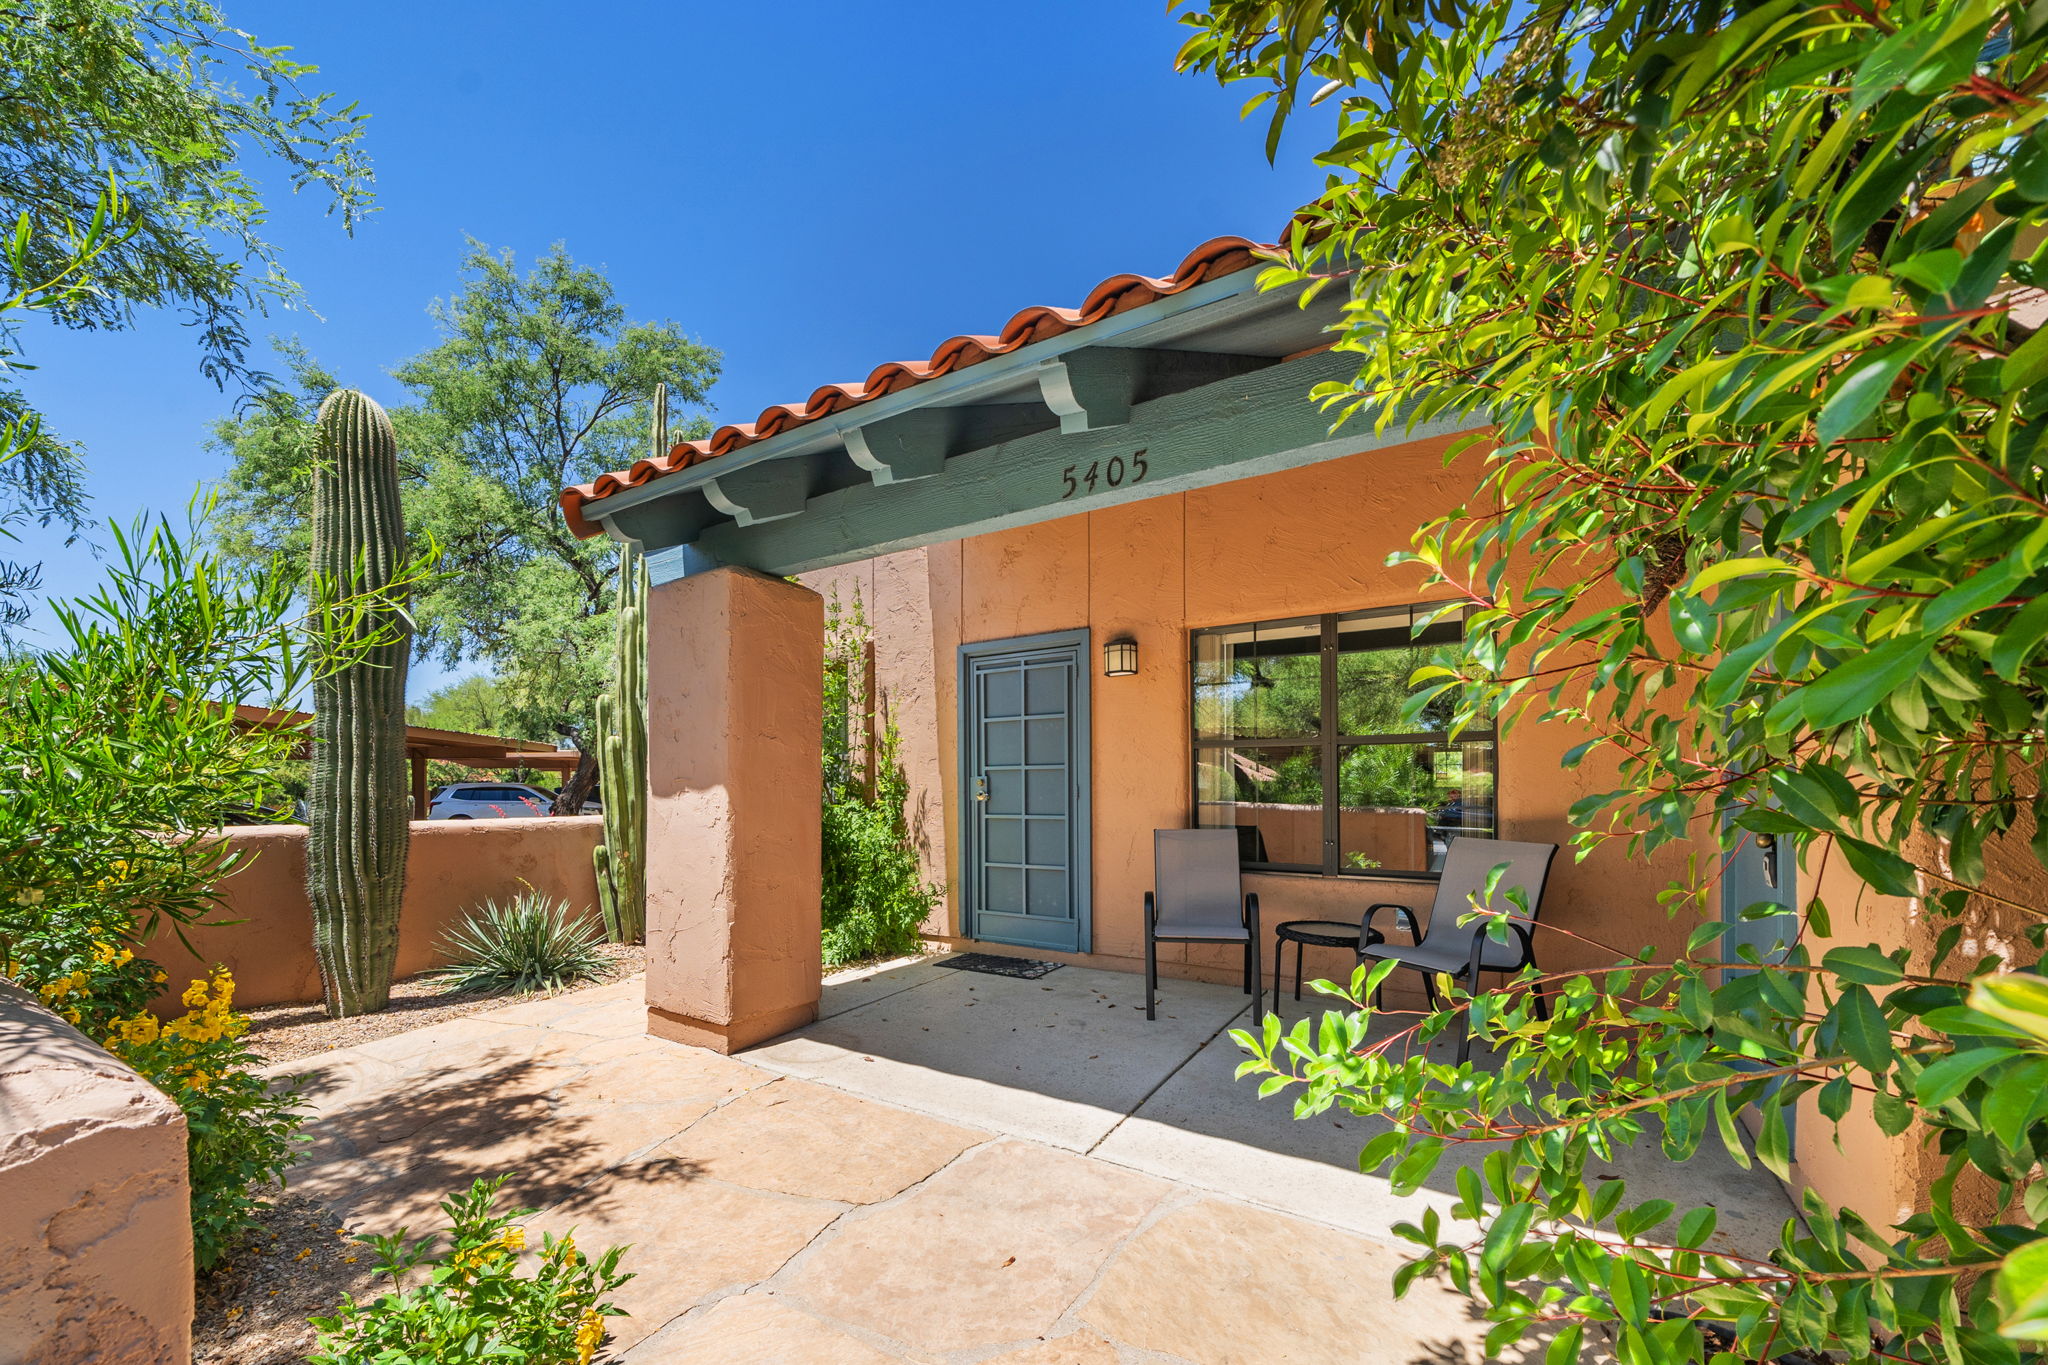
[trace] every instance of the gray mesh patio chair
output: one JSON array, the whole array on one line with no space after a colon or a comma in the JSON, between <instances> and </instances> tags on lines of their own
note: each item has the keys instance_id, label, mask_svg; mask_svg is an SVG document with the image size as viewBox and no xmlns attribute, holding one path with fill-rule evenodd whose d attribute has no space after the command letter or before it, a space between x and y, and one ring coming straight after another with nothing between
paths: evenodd
<instances>
[{"instance_id":1,"label":"gray mesh patio chair","mask_svg":"<svg viewBox=\"0 0 2048 1365\"><path fill-rule=\"evenodd\" d=\"M1430 1006L1436 1003L1434 977L1441 972L1461 979L1468 992L1477 994L1480 971L1517 972L1536 963L1529 924L1524 924L1508 893L1518 888L1524 893L1529 922L1539 915L1548 871L1558 848L1555 844L1508 841L1460 835L1451 840L1425 932L1418 932L1414 910L1393 902L1369 906L1362 922L1371 928L1378 911L1392 910L1414 941L1406 945L1389 940L1361 945L1360 962L1392 960L1421 972ZM1518 917L1508 921L1509 942L1498 942L1488 935L1486 921L1459 922L1474 906L1475 897L1490 909L1510 911ZM1507 864L1490 900L1484 898L1485 886L1494 868ZM1469 1019L1457 1053L1460 1064L1469 1058L1470 1032ZM1540 987L1535 993L1539 1017L1548 1019L1549 1005Z\"/></svg>"},{"instance_id":2,"label":"gray mesh patio chair","mask_svg":"<svg viewBox=\"0 0 2048 1365\"><path fill-rule=\"evenodd\" d=\"M1255 993L1259 979L1259 905L1256 893L1244 893L1241 887L1239 834L1235 829L1155 830L1155 889L1144 896L1146 947L1146 1018L1155 1019L1158 942L1242 943L1245 951L1244 991Z\"/></svg>"}]
</instances>

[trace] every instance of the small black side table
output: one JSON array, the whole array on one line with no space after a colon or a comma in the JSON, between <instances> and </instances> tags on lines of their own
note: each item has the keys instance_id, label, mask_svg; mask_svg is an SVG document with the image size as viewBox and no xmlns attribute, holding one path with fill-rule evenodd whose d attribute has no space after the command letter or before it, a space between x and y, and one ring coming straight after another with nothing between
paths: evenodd
<instances>
[{"instance_id":1,"label":"small black side table","mask_svg":"<svg viewBox=\"0 0 2048 1365\"><path fill-rule=\"evenodd\" d=\"M1377 929L1343 921L1297 920L1280 923L1274 930L1275 940L1273 972L1274 1014L1280 1013L1284 945L1292 941L1296 946L1296 965L1294 977L1294 1000L1302 999L1303 954L1307 945L1334 947L1357 954L1361 946L1381 943L1384 939Z\"/></svg>"}]
</instances>

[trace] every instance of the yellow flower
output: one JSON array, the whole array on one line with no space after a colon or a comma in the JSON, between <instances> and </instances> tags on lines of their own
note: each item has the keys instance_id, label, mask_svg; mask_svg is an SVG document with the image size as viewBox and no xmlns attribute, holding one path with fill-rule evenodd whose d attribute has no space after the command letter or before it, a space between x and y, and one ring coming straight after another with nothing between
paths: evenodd
<instances>
[{"instance_id":1,"label":"yellow flower","mask_svg":"<svg viewBox=\"0 0 2048 1365\"><path fill-rule=\"evenodd\" d=\"M508 1226L498 1234L497 1242L507 1250L516 1252L524 1249L526 1242L524 1228L516 1226Z\"/></svg>"},{"instance_id":2,"label":"yellow flower","mask_svg":"<svg viewBox=\"0 0 2048 1365\"><path fill-rule=\"evenodd\" d=\"M155 983L160 984L167 982L168 978L168 973L162 970L158 970L154 975L153 979Z\"/></svg>"},{"instance_id":3,"label":"yellow flower","mask_svg":"<svg viewBox=\"0 0 2048 1365\"><path fill-rule=\"evenodd\" d=\"M605 1330L602 1316L594 1309L586 1309L580 1317L574 1339L578 1354L579 1365L587 1365L604 1338Z\"/></svg>"},{"instance_id":4,"label":"yellow flower","mask_svg":"<svg viewBox=\"0 0 2048 1365\"><path fill-rule=\"evenodd\" d=\"M312 1255L312 1249L310 1247L302 1249L298 1252L294 1259L297 1261L302 1261L308 1258Z\"/></svg>"},{"instance_id":5,"label":"yellow flower","mask_svg":"<svg viewBox=\"0 0 2048 1365\"><path fill-rule=\"evenodd\" d=\"M181 995L181 1002L189 1008L195 1009L205 1005L208 994L208 982L194 978Z\"/></svg>"}]
</instances>

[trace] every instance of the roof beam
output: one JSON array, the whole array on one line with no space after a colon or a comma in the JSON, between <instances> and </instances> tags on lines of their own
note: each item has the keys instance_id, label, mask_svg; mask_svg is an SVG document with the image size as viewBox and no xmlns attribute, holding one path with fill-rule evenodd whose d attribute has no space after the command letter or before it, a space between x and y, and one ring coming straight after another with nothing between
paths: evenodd
<instances>
[{"instance_id":1,"label":"roof beam","mask_svg":"<svg viewBox=\"0 0 2048 1365\"><path fill-rule=\"evenodd\" d=\"M1075 434L1125 425L1130 421L1133 405L1195 388L1279 363L1271 357L1152 348L1088 347L1044 360L1037 371L1041 397L1059 418L1062 434Z\"/></svg>"},{"instance_id":2,"label":"roof beam","mask_svg":"<svg viewBox=\"0 0 2048 1365\"><path fill-rule=\"evenodd\" d=\"M950 451L955 424L950 409L930 408L914 410L846 431L847 455L861 468L869 471L874 484L891 484L929 477L940 472Z\"/></svg>"},{"instance_id":3,"label":"roof beam","mask_svg":"<svg viewBox=\"0 0 2048 1365\"><path fill-rule=\"evenodd\" d=\"M1484 415L1452 414L1410 427L1399 413L1382 424L1367 412L1333 435L1329 418L1307 395L1319 383L1348 381L1356 372L1355 356L1320 353L1133 406L1129 422L1120 427L1069 435L1049 429L951 456L938 474L888 488L864 484L823 493L810 500L803 516L750 528L725 521L706 527L688 546L649 556L650 575L661 582L720 565L742 565L773 574L799 573L894 551L1075 515L1087 510L1231 481L1479 427Z\"/></svg>"},{"instance_id":4,"label":"roof beam","mask_svg":"<svg viewBox=\"0 0 2048 1365\"><path fill-rule=\"evenodd\" d=\"M805 469L799 461L783 460L736 468L710 479L703 487L704 495L711 505L732 518L739 526L751 526L795 516L802 511L808 491Z\"/></svg>"},{"instance_id":5,"label":"roof beam","mask_svg":"<svg viewBox=\"0 0 2048 1365\"><path fill-rule=\"evenodd\" d=\"M1061 433L1072 434L1123 425L1129 422L1141 372L1141 352L1128 349L1090 347L1043 361L1038 372L1040 390L1046 404L1059 416Z\"/></svg>"}]
</instances>

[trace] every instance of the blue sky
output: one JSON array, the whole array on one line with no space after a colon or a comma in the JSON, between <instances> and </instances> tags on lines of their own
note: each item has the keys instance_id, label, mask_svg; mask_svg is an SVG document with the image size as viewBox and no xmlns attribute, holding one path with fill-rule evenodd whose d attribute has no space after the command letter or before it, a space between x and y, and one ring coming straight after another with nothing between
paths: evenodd
<instances>
[{"instance_id":1,"label":"blue sky","mask_svg":"<svg viewBox=\"0 0 2048 1365\"><path fill-rule=\"evenodd\" d=\"M527 257L556 241L609 273L634 318L669 317L726 355L713 415L734 421L893 359L921 357L952 333L993 331L1020 306L1075 303L1101 277L1124 270L1163 274L1200 240L1231 232L1269 239L1321 183L1306 134L1291 135L1276 170L1263 159L1263 119L1239 122L1240 96L1171 69L1182 33L1157 0L1057 0L1004 7L945 0L759 4L421 3L348 7L227 0L231 18L323 68L318 81L368 110L381 209L350 239L312 203L277 197L272 232L312 309L253 320L255 336L298 334L345 382L398 402L387 368L435 340L426 304L454 289L464 233ZM182 509L198 484L221 471L203 445L207 424L234 403L199 375L191 339L175 318L156 317L124 334L29 334L27 389L59 431L86 447L97 519ZM99 572L91 553L37 535L24 549L46 560L46 588L61 595L89 589ZM450 676L416 666L415 697Z\"/></svg>"}]
</instances>

